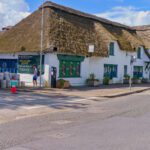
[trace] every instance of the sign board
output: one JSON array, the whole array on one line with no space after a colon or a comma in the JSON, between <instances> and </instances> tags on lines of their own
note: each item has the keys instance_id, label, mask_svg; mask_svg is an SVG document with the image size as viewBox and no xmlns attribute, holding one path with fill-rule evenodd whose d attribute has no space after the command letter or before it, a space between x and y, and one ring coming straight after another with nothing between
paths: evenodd
<instances>
[{"instance_id":1,"label":"sign board","mask_svg":"<svg viewBox=\"0 0 150 150\"><path fill-rule=\"evenodd\" d=\"M94 53L95 46L93 45L89 45L88 53L89 52L90 53Z\"/></svg>"},{"instance_id":2,"label":"sign board","mask_svg":"<svg viewBox=\"0 0 150 150\"><path fill-rule=\"evenodd\" d=\"M33 66L36 65L39 71L40 69L40 55L19 55L18 62L18 73L31 74L33 74ZM44 54L42 57L42 75L44 72Z\"/></svg>"}]
</instances>

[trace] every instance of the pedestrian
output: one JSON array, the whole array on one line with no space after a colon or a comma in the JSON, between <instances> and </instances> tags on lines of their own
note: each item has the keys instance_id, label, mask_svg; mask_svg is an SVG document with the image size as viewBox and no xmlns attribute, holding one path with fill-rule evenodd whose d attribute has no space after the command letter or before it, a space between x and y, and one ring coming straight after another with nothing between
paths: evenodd
<instances>
[{"instance_id":1,"label":"pedestrian","mask_svg":"<svg viewBox=\"0 0 150 150\"><path fill-rule=\"evenodd\" d=\"M34 65L33 68L33 86L36 87L37 87L37 84L38 72L36 65Z\"/></svg>"}]
</instances>

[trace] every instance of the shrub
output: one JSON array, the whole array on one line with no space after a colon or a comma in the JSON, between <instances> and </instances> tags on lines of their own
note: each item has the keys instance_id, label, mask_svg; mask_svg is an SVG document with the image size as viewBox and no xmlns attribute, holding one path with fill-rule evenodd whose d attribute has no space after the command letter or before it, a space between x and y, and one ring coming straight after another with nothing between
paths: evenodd
<instances>
[{"instance_id":1,"label":"shrub","mask_svg":"<svg viewBox=\"0 0 150 150\"><path fill-rule=\"evenodd\" d=\"M130 79L130 75L126 74L128 75L124 75L124 79L130 80L128 79Z\"/></svg>"},{"instance_id":2,"label":"shrub","mask_svg":"<svg viewBox=\"0 0 150 150\"><path fill-rule=\"evenodd\" d=\"M65 82L65 80L64 79L60 79L59 81L61 89L62 87L63 89Z\"/></svg>"},{"instance_id":3,"label":"shrub","mask_svg":"<svg viewBox=\"0 0 150 150\"><path fill-rule=\"evenodd\" d=\"M108 77L104 77L103 82L104 85L109 85L110 78Z\"/></svg>"},{"instance_id":4,"label":"shrub","mask_svg":"<svg viewBox=\"0 0 150 150\"><path fill-rule=\"evenodd\" d=\"M92 81L96 81L99 82L98 78L97 80L94 73L92 73L90 74L88 79L86 79L86 83L88 83Z\"/></svg>"}]
</instances>

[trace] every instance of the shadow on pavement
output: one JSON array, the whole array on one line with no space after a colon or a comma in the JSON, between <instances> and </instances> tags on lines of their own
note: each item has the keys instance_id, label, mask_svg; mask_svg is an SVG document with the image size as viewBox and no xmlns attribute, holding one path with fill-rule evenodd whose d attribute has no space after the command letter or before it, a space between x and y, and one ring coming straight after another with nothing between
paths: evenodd
<instances>
[{"instance_id":1,"label":"shadow on pavement","mask_svg":"<svg viewBox=\"0 0 150 150\"><path fill-rule=\"evenodd\" d=\"M42 94L26 93L20 92L17 94L12 94L9 92L2 92L1 90L0 95L0 110L4 109L8 109L15 110L24 107L28 107L43 106L56 109L61 109L68 108L77 109L86 108L86 104L83 104L77 101L79 101L83 99L83 98L75 96L67 96L60 94Z\"/></svg>"}]
</instances>

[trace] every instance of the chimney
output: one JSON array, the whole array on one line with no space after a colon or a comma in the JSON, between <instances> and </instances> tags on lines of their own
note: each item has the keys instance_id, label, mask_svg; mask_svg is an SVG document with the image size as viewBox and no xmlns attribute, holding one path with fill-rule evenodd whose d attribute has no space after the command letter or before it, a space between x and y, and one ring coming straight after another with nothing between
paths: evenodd
<instances>
[{"instance_id":1,"label":"chimney","mask_svg":"<svg viewBox=\"0 0 150 150\"><path fill-rule=\"evenodd\" d=\"M4 27L3 26L2 31L7 31L11 29L13 27L11 26L6 26L8 27Z\"/></svg>"}]
</instances>

